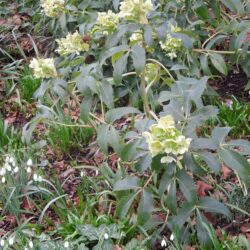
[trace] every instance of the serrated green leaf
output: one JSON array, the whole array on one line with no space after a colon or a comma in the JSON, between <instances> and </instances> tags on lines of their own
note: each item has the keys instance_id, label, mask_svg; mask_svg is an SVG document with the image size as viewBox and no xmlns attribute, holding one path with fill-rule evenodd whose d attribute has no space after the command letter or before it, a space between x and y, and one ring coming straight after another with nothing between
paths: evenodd
<instances>
[{"instance_id":1,"label":"serrated green leaf","mask_svg":"<svg viewBox=\"0 0 250 250\"><path fill-rule=\"evenodd\" d=\"M129 196L124 197L120 200L118 202L116 210L116 215L117 213L118 217L123 218L126 216L134 200L137 195L137 193L132 193L128 195Z\"/></svg>"}]
</instances>

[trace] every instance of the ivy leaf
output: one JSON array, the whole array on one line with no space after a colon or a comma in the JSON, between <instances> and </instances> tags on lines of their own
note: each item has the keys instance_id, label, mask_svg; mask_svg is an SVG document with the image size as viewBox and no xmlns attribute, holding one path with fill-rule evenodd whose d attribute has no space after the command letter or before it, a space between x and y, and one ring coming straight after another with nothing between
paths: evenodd
<instances>
[{"instance_id":1,"label":"ivy leaf","mask_svg":"<svg viewBox=\"0 0 250 250\"><path fill-rule=\"evenodd\" d=\"M130 190L131 189L135 190L140 188L139 182L139 178L135 176L129 176L121 180L118 180L115 184L113 188L114 192L115 191Z\"/></svg>"},{"instance_id":2,"label":"ivy leaf","mask_svg":"<svg viewBox=\"0 0 250 250\"><path fill-rule=\"evenodd\" d=\"M137 45L136 45L131 48L131 54L133 61L134 66L137 74L140 74L144 68L145 66L146 56L145 51L141 46Z\"/></svg>"},{"instance_id":3,"label":"ivy leaf","mask_svg":"<svg viewBox=\"0 0 250 250\"><path fill-rule=\"evenodd\" d=\"M219 213L224 215L230 218L231 214L229 209L225 205L218 201L214 199L209 197L204 197L206 198L201 198L199 205L199 207L203 209L208 212L215 213Z\"/></svg>"}]
</instances>

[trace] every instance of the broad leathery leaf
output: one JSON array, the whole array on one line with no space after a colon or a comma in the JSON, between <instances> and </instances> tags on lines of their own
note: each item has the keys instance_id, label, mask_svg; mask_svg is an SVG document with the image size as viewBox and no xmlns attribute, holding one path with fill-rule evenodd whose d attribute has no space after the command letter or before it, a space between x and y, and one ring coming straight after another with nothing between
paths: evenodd
<instances>
[{"instance_id":1,"label":"broad leathery leaf","mask_svg":"<svg viewBox=\"0 0 250 250\"><path fill-rule=\"evenodd\" d=\"M200 242L202 246L206 246L211 245L211 240L205 227L204 228L204 223L208 225L209 225L209 223L207 219L198 211L197 214L196 218L197 234L199 241Z\"/></svg>"},{"instance_id":2,"label":"broad leathery leaf","mask_svg":"<svg viewBox=\"0 0 250 250\"><path fill-rule=\"evenodd\" d=\"M190 148L199 150L200 149L206 149L215 150L217 149L217 145L215 145L211 139L205 138L195 138L191 140Z\"/></svg>"},{"instance_id":3,"label":"broad leathery leaf","mask_svg":"<svg viewBox=\"0 0 250 250\"><path fill-rule=\"evenodd\" d=\"M173 177L174 176L170 173L168 172L170 171L165 171L161 179L159 186L159 194L161 197L164 193L169 187L169 185Z\"/></svg>"},{"instance_id":4,"label":"broad leathery leaf","mask_svg":"<svg viewBox=\"0 0 250 250\"><path fill-rule=\"evenodd\" d=\"M208 152L198 152L197 155L199 155L202 159L203 160L205 161L209 168L211 168L214 172L218 174L220 171L220 169L221 165L217 156L218 155Z\"/></svg>"},{"instance_id":5,"label":"broad leathery leaf","mask_svg":"<svg viewBox=\"0 0 250 250\"><path fill-rule=\"evenodd\" d=\"M102 81L99 87L99 91L102 99L105 104L106 104L108 108L113 108L113 89L111 83L107 81Z\"/></svg>"},{"instance_id":6,"label":"broad leathery leaf","mask_svg":"<svg viewBox=\"0 0 250 250\"><path fill-rule=\"evenodd\" d=\"M188 152L184 154L184 162L186 166L188 169L189 170L193 173L197 175L203 175L205 174L205 170L202 168L200 166L197 162L192 154Z\"/></svg>"},{"instance_id":7,"label":"broad leathery leaf","mask_svg":"<svg viewBox=\"0 0 250 250\"><path fill-rule=\"evenodd\" d=\"M197 198L196 191L196 187L194 182L190 175L188 175L186 171L183 169L177 173L177 180L179 184L179 186L183 194L187 200L187 201L192 202L196 200Z\"/></svg>"},{"instance_id":8,"label":"broad leathery leaf","mask_svg":"<svg viewBox=\"0 0 250 250\"><path fill-rule=\"evenodd\" d=\"M118 180L115 184L113 188L113 192L114 191L131 190L130 189L136 190L140 188L139 182L139 178L135 176L127 176L127 177L121 180Z\"/></svg>"},{"instance_id":9,"label":"broad leathery leaf","mask_svg":"<svg viewBox=\"0 0 250 250\"><path fill-rule=\"evenodd\" d=\"M107 124L103 124L99 126L97 130L97 143L101 149L105 154L108 154L108 141L109 129L109 125Z\"/></svg>"},{"instance_id":10,"label":"broad leathery leaf","mask_svg":"<svg viewBox=\"0 0 250 250\"><path fill-rule=\"evenodd\" d=\"M89 88L93 93L97 93L98 85L97 86L97 81L94 77L90 76L83 76L82 74L76 78L76 81L77 87L81 93L83 93L87 91L88 91Z\"/></svg>"},{"instance_id":11,"label":"broad leathery leaf","mask_svg":"<svg viewBox=\"0 0 250 250\"><path fill-rule=\"evenodd\" d=\"M211 137L212 137L212 141L213 141L215 145L220 146L220 144L224 142L224 141L231 129L230 127L217 127L213 129Z\"/></svg>"},{"instance_id":12,"label":"broad leathery leaf","mask_svg":"<svg viewBox=\"0 0 250 250\"><path fill-rule=\"evenodd\" d=\"M140 172L144 172L146 170L150 168L152 162L152 158L151 154L147 154L143 156L142 157L138 162L137 162L135 166L136 170Z\"/></svg>"},{"instance_id":13,"label":"broad leathery leaf","mask_svg":"<svg viewBox=\"0 0 250 250\"><path fill-rule=\"evenodd\" d=\"M225 75L227 75L228 71L227 66L224 60L223 56L222 56L219 54L215 53L211 53L210 55L210 59L215 68L221 73Z\"/></svg>"},{"instance_id":14,"label":"broad leathery leaf","mask_svg":"<svg viewBox=\"0 0 250 250\"><path fill-rule=\"evenodd\" d=\"M81 118L84 122L88 122L89 114L91 109L92 103L92 98L89 96L84 96L84 98L81 104L80 109Z\"/></svg>"},{"instance_id":15,"label":"broad leathery leaf","mask_svg":"<svg viewBox=\"0 0 250 250\"><path fill-rule=\"evenodd\" d=\"M231 214L229 209L225 205L218 201L212 198L208 197L205 197L201 199L199 203L199 207L203 209L207 212L216 213L222 214L230 218Z\"/></svg>"},{"instance_id":16,"label":"broad leathery leaf","mask_svg":"<svg viewBox=\"0 0 250 250\"><path fill-rule=\"evenodd\" d=\"M238 173L238 174L244 182L248 185L250 182L250 164L243 156L236 152L225 148L221 148L218 152L224 163L229 167Z\"/></svg>"},{"instance_id":17,"label":"broad leathery leaf","mask_svg":"<svg viewBox=\"0 0 250 250\"><path fill-rule=\"evenodd\" d=\"M61 79L55 79L57 80L53 80L53 89L56 94L62 99L64 99L66 95L66 90L65 90L67 86L67 82L65 80Z\"/></svg>"},{"instance_id":18,"label":"broad leathery leaf","mask_svg":"<svg viewBox=\"0 0 250 250\"><path fill-rule=\"evenodd\" d=\"M152 193L147 189L144 189L140 201L138 209L137 223L140 225L144 225L149 221L151 217L151 213L154 207L154 202Z\"/></svg>"},{"instance_id":19,"label":"broad leathery leaf","mask_svg":"<svg viewBox=\"0 0 250 250\"><path fill-rule=\"evenodd\" d=\"M231 140L228 142L226 144L227 147L233 147L231 148L235 147L240 149L239 150L238 152L242 155L250 155L250 142L246 140L240 139L236 140Z\"/></svg>"},{"instance_id":20,"label":"broad leathery leaf","mask_svg":"<svg viewBox=\"0 0 250 250\"><path fill-rule=\"evenodd\" d=\"M126 216L134 200L137 195L137 193L132 193L124 197L120 200L118 202L116 210L116 214L122 219Z\"/></svg>"},{"instance_id":21,"label":"broad leathery leaf","mask_svg":"<svg viewBox=\"0 0 250 250\"><path fill-rule=\"evenodd\" d=\"M137 74L140 74L144 68L145 67L146 57L145 49L138 45L134 45L131 49L131 54L133 61L134 66Z\"/></svg>"},{"instance_id":22,"label":"broad leathery leaf","mask_svg":"<svg viewBox=\"0 0 250 250\"><path fill-rule=\"evenodd\" d=\"M104 52L105 53L101 56L100 63L101 65L104 64L104 63L106 60L108 58L119 52L124 51L128 51L129 49L130 48L126 45L120 45L122 46L113 47Z\"/></svg>"},{"instance_id":23,"label":"broad leathery leaf","mask_svg":"<svg viewBox=\"0 0 250 250\"><path fill-rule=\"evenodd\" d=\"M119 156L121 152L120 140L120 137L118 131L114 128L116 127L111 126L110 129L109 134L107 139L109 143L109 144L114 150Z\"/></svg>"},{"instance_id":24,"label":"broad leathery leaf","mask_svg":"<svg viewBox=\"0 0 250 250\"><path fill-rule=\"evenodd\" d=\"M201 69L202 67L203 72L207 75L212 75L212 74L209 68L208 61L208 55L206 54L202 54L200 57Z\"/></svg>"},{"instance_id":25,"label":"broad leathery leaf","mask_svg":"<svg viewBox=\"0 0 250 250\"><path fill-rule=\"evenodd\" d=\"M131 107L122 107L118 108L112 109L107 112L105 116L105 120L108 122L113 122L118 119L119 119L123 116L129 114L136 114L141 113L137 108Z\"/></svg>"},{"instance_id":26,"label":"broad leathery leaf","mask_svg":"<svg viewBox=\"0 0 250 250\"><path fill-rule=\"evenodd\" d=\"M191 215L195 208L194 204L187 202L183 204L182 208L179 209L177 215L173 217L170 221L171 228L174 229L176 226L179 230L183 226L189 216L191 216Z\"/></svg>"},{"instance_id":27,"label":"broad leathery leaf","mask_svg":"<svg viewBox=\"0 0 250 250\"><path fill-rule=\"evenodd\" d=\"M137 159L138 154L142 153L141 152L137 150L139 143L139 141L137 140L133 141L132 141L124 145L122 149L121 150L120 155L119 155L123 161L130 161L135 159L136 157Z\"/></svg>"},{"instance_id":28,"label":"broad leathery leaf","mask_svg":"<svg viewBox=\"0 0 250 250\"><path fill-rule=\"evenodd\" d=\"M172 178L170 183L168 187L168 193L166 199L167 207L174 213L176 213L177 207L177 199L176 194L177 190L176 185L176 180L173 178Z\"/></svg>"},{"instance_id":29,"label":"broad leathery leaf","mask_svg":"<svg viewBox=\"0 0 250 250\"><path fill-rule=\"evenodd\" d=\"M222 40L227 38L227 36L225 35L219 35L215 37L209 41L205 47L207 50L210 50L213 46L219 42L223 41Z\"/></svg>"},{"instance_id":30,"label":"broad leathery leaf","mask_svg":"<svg viewBox=\"0 0 250 250\"><path fill-rule=\"evenodd\" d=\"M121 57L115 62L114 67L114 71L113 73L114 81L117 85L118 84L122 81L122 75L125 70L127 66L127 62L129 53L127 53Z\"/></svg>"}]
</instances>

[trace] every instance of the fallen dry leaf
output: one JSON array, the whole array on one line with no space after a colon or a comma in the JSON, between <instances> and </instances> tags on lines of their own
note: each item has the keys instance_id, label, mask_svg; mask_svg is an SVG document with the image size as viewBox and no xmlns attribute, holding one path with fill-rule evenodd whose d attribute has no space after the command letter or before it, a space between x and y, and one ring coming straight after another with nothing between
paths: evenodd
<instances>
[{"instance_id":1,"label":"fallen dry leaf","mask_svg":"<svg viewBox=\"0 0 250 250\"><path fill-rule=\"evenodd\" d=\"M224 165L222 165L221 170L222 175L222 179L228 179L230 176L232 172L232 170L231 169Z\"/></svg>"},{"instance_id":2,"label":"fallen dry leaf","mask_svg":"<svg viewBox=\"0 0 250 250\"><path fill-rule=\"evenodd\" d=\"M202 181L197 181L197 192L198 196L202 197L207 196L206 192L212 190L212 186Z\"/></svg>"}]
</instances>

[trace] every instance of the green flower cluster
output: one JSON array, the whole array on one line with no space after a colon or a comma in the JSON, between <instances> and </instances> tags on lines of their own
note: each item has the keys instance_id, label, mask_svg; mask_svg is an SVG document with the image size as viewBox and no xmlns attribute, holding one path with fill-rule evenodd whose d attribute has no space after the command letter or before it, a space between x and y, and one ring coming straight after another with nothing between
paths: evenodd
<instances>
[{"instance_id":1,"label":"green flower cluster","mask_svg":"<svg viewBox=\"0 0 250 250\"><path fill-rule=\"evenodd\" d=\"M65 1L63 0L41 0L41 5L45 14L50 17L56 17L65 10Z\"/></svg>"},{"instance_id":2,"label":"green flower cluster","mask_svg":"<svg viewBox=\"0 0 250 250\"><path fill-rule=\"evenodd\" d=\"M174 37L169 33L168 33L164 42L160 41L160 45L163 51L164 50L166 52L167 56L168 56L172 59L177 57L177 53L182 47L182 40ZM171 26L170 32L179 32L182 30L179 27Z\"/></svg>"},{"instance_id":3,"label":"green flower cluster","mask_svg":"<svg viewBox=\"0 0 250 250\"><path fill-rule=\"evenodd\" d=\"M148 24L147 15L153 8L153 6L151 0L125 0L121 3L120 7L120 11L119 16L127 20L131 20L136 21L142 24Z\"/></svg>"},{"instance_id":4,"label":"green flower cluster","mask_svg":"<svg viewBox=\"0 0 250 250\"><path fill-rule=\"evenodd\" d=\"M187 138L181 134L181 132L175 127L175 123L172 116L168 115L167 116L160 118L157 124L153 124L150 128L150 132L144 132L143 134L146 138L147 142L149 146L149 149L153 157L160 154L168 154L160 160L163 162L171 162L176 159L172 156L180 156L187 152L191 141L191 139Z\"/></svg>"},{"instance_id":5,"label":"green flower cluster","mask_svg":"<svg viewBox=\"0 0 250 250\"><path fill-rule=\"evenodd\" d=\"M41 58L33 58L30 63L29 67L33 70L34 77L37 78L57 78L58 75L54 64L54 59L52 58L45 58L47 59Z\"/></svg>"},{"instance_id":6,"label":"green flower cluster","mask_svg":"<svg viewBox=\"0 0 250 250\"><path fill-rule=\"evenodd\" d=\"M76 31L75 33L66 35L66 38L58 39L56 40L59 46L57 50L56 50L60 55L64 56L72 53L76 53L78 56L80 53L81 52L88 51L89 49L89 44L83 42L83 40L80 34Z\"/></svg>"},{"instance_id":7,"label":"green flower cluster","mask_svg":"<svg viewBox=\"0 0 250 250\"><path fill-rule=\"evenodd\" d=\"M116 29L119 22L119 16L111 11L110 9L108 12L100 12L98 13L98 17L96 23L90 32L92 34L98 32L103 33L101 34L107 35L112 34Z\"/></svg>"},{"instance_id":8,"label":"green flower cluster","mask_svg":"<svg viewBox=\"0 0 250 250\"><path fill-rule=\"evenodd\" d=\"M137 31L133 32L129 39L130 41L130 46L137 45L139 45L143 47L144 45L144 41L143 34L141 30L135 30ZM150 47L151 46L146 45L146 51L150 53L153 53L154 52L154 48Z\"/></svg>"}]
</instances>

